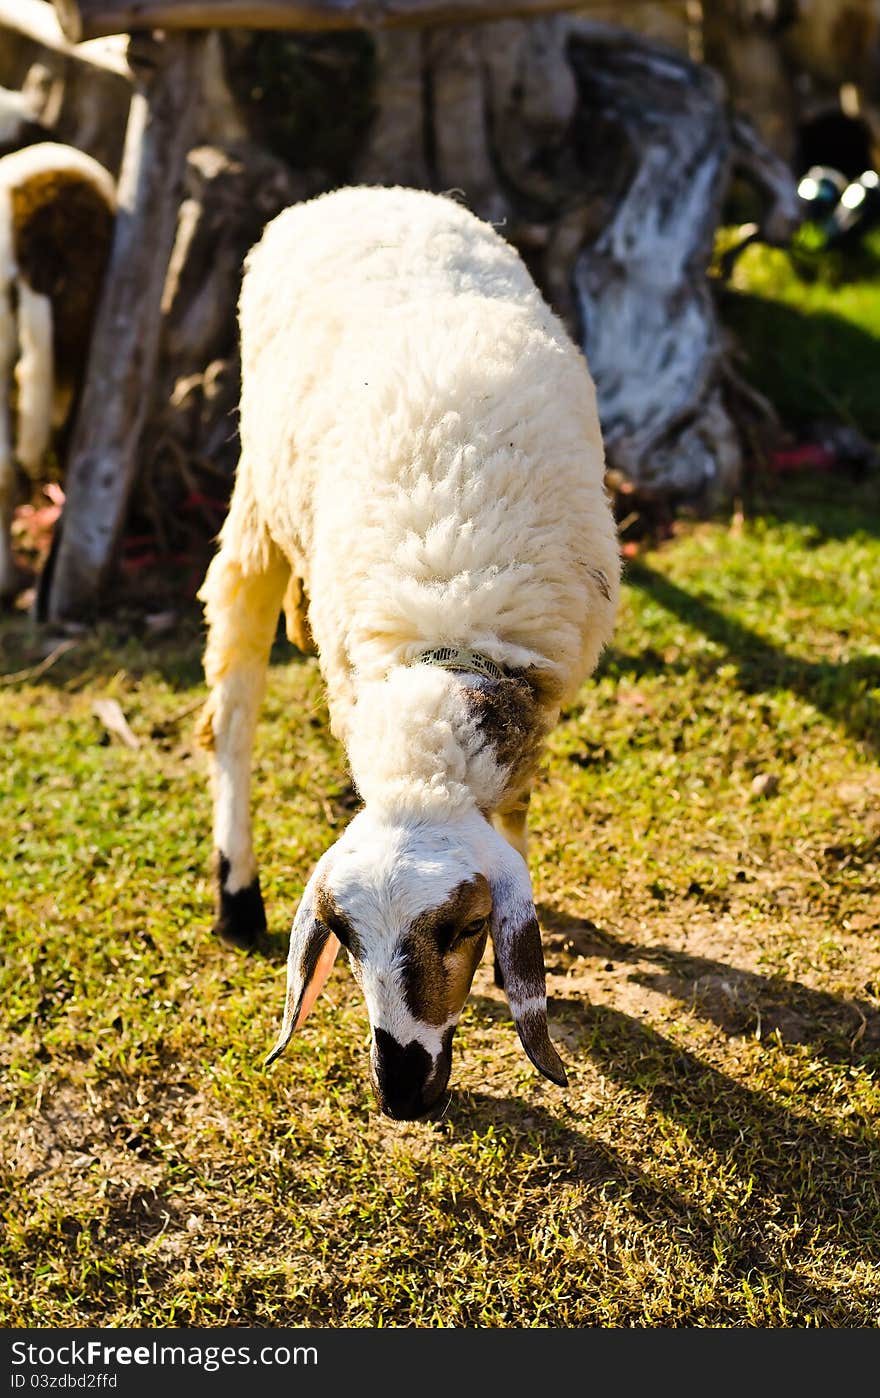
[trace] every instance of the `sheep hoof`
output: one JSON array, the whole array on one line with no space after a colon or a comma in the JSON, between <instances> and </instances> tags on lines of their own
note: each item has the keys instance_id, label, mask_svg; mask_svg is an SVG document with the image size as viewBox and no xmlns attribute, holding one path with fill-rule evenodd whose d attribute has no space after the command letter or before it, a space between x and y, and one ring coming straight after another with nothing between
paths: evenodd
<instances>
[{"instance_id":1,"label":"sheep hoof","mask_svg":"<svg viewBox=\"0 0 880 1398\"><path fill-rule=\"evenodd\" d=\"M267 924L258 879L253 884L232 894L221 892L213 928L213 932L224 945L244 950L251 950L266 931Z\"/></svg>"},{"instance_id":2,"label":"sheep hoof","mask_svg":"<svg viewBox=\"0 0 880 1398\"><path fill-rule=\"evenodd\" d=\"M265 912L258 878L256 875L250 884L230 893L224 886L229 867L227 859L221 855L218 859L217 893L213 934L226 946L244 950L252 950L267 927Z\"/></svg>"}]
</instances>

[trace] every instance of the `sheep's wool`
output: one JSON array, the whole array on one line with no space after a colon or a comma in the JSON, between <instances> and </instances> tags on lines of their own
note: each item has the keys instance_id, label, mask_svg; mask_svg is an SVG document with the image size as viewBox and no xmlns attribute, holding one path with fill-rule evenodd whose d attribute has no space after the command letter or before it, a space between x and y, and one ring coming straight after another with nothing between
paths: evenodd
<instances>
[{"instance_id":1,"label":"sheep's wool","mask_svg":"<svg viewBox=\"0 0 880 1398\"><path fill-rule=\"evenodd\" d=\"M604 460L594 387L582 354L538 292L518 254L498 233L449 197L403 189L349 188L291 207L271 222L247 261L240 306L242 349L241 460L232 509L224 531L245 571L263 572L276 545L303 583L335 732L347 746L356 782L365 798L417 805L460 807L470 799L490 809L504 779L480 751L464 700L449 673L408 664L421 649L446 644L468 647L508 669L535 667L549 680L555 697L546 727L594 665L611 632L618 591L619 557L613 519L603 484Z\"/></svg>"}]
</instances>

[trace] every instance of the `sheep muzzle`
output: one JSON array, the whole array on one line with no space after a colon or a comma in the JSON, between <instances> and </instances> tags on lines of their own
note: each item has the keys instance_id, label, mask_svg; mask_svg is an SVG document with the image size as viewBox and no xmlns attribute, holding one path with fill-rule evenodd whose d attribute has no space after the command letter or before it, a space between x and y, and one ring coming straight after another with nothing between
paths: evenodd
<instances>
[{"instance_id":1,"label":"sheep muzzle","mask_svg":"<svg viewBox=\"0 0 880 1398\"><path fill-rule=\"evenodd\" d=\"M370 1076L377 1104L382 1113L396 1120L410 1120L420 1118L433 1110L444 1096L451 1072L451 1045L454 1028L446 1035L440 1055L433 1059L423 1045L414 1040L403 1046L383 1029L374 1029L370 1063Z\"/></svg>"}]
</instances>

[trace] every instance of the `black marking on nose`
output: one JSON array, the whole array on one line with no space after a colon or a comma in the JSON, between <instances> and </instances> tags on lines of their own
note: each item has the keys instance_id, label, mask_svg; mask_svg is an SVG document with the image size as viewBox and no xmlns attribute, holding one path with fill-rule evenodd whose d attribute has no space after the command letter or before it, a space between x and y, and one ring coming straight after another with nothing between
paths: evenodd
<instances>
[{"instance_id":1,"label":"black marking on nose","mask_svg":"<svg viewBox=\"0 0 880 1398\"><path fill-rule=\"evenodd\" d=\"M374 1032L375 1051L373 1063L375 1087L380 1108L387 1115L400 1120L412 1119L422 1115L433 1105L435 1094L426 1099L426 1086L432 1075L433 1060L423 1046L415 1040L404 1046L385 1030L378 1028Z\"/></svg>"}]
</instances>

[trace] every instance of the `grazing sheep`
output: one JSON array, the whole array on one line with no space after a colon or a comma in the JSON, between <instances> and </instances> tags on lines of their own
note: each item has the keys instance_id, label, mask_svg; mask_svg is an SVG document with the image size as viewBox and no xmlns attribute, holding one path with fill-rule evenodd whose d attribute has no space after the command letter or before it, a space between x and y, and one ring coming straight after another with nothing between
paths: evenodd
<instances>
[{"instance_id":1,"label":"grazing sheep","mask_svg":"<svg viewBox=\"0 0 880 1398\"><path fill-rule=\"evenodd\" d=\"M250 834L249 779L252 740L271 645L282 606L290 638L316 647L334 732L345 746L363 808L315 867L292 925L283 1029L269 1062L280 1054L316 1000L341 944L365 996L372 1028L371 1075L380 1108L394 1118L416 1118L440 1100L450 1075L452 1036L490 932L496 963L524 1049L540 1071L560 1085L567 1079L547 1032L544 963L525 853L527 805L544 738L595 662L612 629L620 577L616 533L603 482L603 451L593 386L583 358L538 292L517 253L494 230L449 198L405 189L349 188L292 207L273 220L247 259L240 304L242 353L241 458L228 516L200 594L209 626L204 665L210 691L199 732L211 754L219 936L246 947L266 925Z\"/></svg>"},{"instance_id":2,"label":"grazing sheep","mask_svg":"<svg viewBox=\"0 0 880 1398\"><path fill-rule=\"evenodd\" d=\"M69 422L83 373L92 321L112 235L115 202L114 181L96 160L71 146L44 141L0 157L0 599L14 595L19 582L11 551L10 526L23 475L38 480L53 436Z\"/></svg>"}]
</instances>

